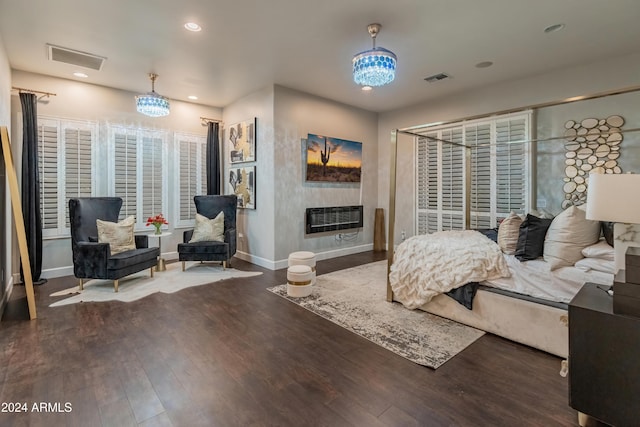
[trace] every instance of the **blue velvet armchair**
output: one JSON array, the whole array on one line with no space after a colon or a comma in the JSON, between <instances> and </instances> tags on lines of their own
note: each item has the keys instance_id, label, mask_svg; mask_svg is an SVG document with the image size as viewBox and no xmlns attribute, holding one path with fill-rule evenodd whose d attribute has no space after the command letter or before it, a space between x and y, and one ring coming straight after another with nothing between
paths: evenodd
<instances>
[{"instance_id":1,"label":"blue velvet armchair","mask_svg":"<svg viewBox=\"0 0 640 427\"><path fill-rule=\"evenodd\" d=\"M185 261L218 261L222 262L224 268L230 265L230 261L236 252L236 224L237 196L233 195L202 195L193 197L197 213L211 219L215 218L222 210L224 213L224 242L210 241L206 241L189 243L193 234L193 230L188 230L183 233L183 243L178 244L177 249L179 256L179 261L182 261L182 270L185 271Z\"/></svg>"},{"instance_id":2,"label":"blue velvet armchair","mask_svg":"<svg viewBox=\"0 0 640 427\"><path fill-rule=\"evenodd\" d=\"M117 222L122 203L122 199L118 197L92 197L90 198L73 198L69 200L69 209L74 271L75 277L79 279L79 287L82 291L85 279L106 279L114 281L114 291L118 292L119 279L128 275L150 268L151 277L153 277L153 268L157 263L159 247L148 248L148 239L146 235L135 235L136 249L122 252L112 255L109 243L98 243L97 219L112 222Z\"/></svg>"}]
</instances>

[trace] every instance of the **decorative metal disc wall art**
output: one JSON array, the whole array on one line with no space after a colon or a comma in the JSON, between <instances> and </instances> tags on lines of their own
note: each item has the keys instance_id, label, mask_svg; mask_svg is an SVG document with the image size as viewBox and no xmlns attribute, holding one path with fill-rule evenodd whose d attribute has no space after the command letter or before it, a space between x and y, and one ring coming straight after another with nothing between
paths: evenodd
<instances>
[{"instance_id":1,"label":"decorative metal disc wall art","mask_svg":"<svg viewBox=\"0 0 640 427\"><path fill-rule=\"evenodd\" d=\"M614 115L604 119L587 118L579 122L570 120L565 123L565 174L563 190L565 194L565 199L562 204L563 210L572 205L578 206L585 203L586 199L589 173L599 173L618 174L622 172L617 160L620 155L620 144L624 138L621 129L625 120L620 116Z\"/></svg>"}]
</instances>

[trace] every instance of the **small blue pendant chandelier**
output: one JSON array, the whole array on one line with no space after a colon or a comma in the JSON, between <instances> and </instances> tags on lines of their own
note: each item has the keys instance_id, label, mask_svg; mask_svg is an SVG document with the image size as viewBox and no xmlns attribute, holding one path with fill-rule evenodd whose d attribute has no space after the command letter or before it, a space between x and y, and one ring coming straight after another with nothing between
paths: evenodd
<instances>
[{"instance_id":1,"label":"small blue pendant chandelier","mask_svg":"<svg viewBox=\"0 0 640 427\"><path fill-rule=\"evenodd\" d=\"M381 27L377 22L367 27L369 33L373 40L373 49L356 54L353 59L353 77L356 84L364 86L373 86L371 87L381 86L392 82L395 77L397 58L393 52L375 45L377 35Z\"/></svg>"},{"instance_id":2,"label":"small blue pendant chandelier","mask_svg":"<svg viewBox=\"0 0 640 427\"><path fill-rule=\"evenodd\" d=\"M155 81L158 75L150 72L149 76L152 83L152 91L145 94L136 96L136 107L138 112L151 117L160 117L169 115L170 111L170 107L168 99L156 93L154 89L155 85Z\"/></svg>"}]
</instances>

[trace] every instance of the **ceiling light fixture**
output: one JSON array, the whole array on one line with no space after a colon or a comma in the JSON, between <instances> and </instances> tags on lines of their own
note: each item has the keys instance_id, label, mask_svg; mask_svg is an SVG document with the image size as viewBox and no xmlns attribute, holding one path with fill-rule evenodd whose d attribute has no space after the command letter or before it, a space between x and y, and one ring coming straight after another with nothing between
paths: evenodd
<instances>
[{"instance_id":1,"label":"ceiling light fixture","mask_svg":"<svg viewBox=\"0 0 640 427\"><path fill-rule=\"evenodd\" d=\"M184 28L188 30L188 31L197 32L201 31L202 30L201 26L196 23L192 22L189 22L184 24Z\"/></svg>"},{"instance_id":2,"label":"ceiling light fixture","mask_svg":"<svg viewBox=\"0 0 640 427\"><path fill-rule=\"evenodd\" d=\"M361 89L363 91L371 91L373 88L370 86L362 86Z\"/></svg>"},{"instance_id":3,"label":"ceiling light fixture","mask_svg":"<svg viewBox=\"0 0 640 427\"><path fill-rule=\"evenodd\" d=\"M376 37L380 30L381 25L375 22L367 27L369 33L373 40L373 48L369 50L356 54L353 58L353 77L356 84L375 87L391 83L395 77L397 58L394 53L386 49L380 47L376 47Z\"/></svg>"},{"instance_id":4,"label":"ceiling light fixture","mask_svg":"<svg viewBox=\"0 0 640 427\"><path fill-rule=\"evenodd\" d=\"M190 95L189 94L188 99L193 100L197 100L198 98L198 97L194 95Z\"/></svg>"},{"instance_id":5,"label":"ceiling light fixture","mask_svg":"<svg viewBox=\"0 0 640 427\"><path fill-rule=\"evenodd\" d=\"M137 95L135 98L137 111L145 115L152 117L160 117L168 115L170 112L170 107L168 99L156 93L154 88L155 86L155 81L158 75L150 72L149 77L152 83L152 91L142 95Z\"/></svg>"},{"instance_id":6,"label":"ceiling light fixture","mask_svg":"<svg viewBox=\"0 0 640 427\"><path fill-rule=\"evenodd\" d=\"M80 72L75 72L72 74L76 77L83 78L88 78L88 75L86 73Z\"/></svg>"}]
</instances>

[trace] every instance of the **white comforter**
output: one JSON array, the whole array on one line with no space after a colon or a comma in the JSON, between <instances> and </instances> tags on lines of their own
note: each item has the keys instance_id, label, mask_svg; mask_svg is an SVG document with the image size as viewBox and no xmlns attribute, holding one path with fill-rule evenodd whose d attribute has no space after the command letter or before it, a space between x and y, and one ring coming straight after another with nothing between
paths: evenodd
<instances>
[{"instance_id":1,"label":"white comforter","mask_svg":"<svg viewBox=\"0 0 640 427\"><path fill-rule=\"evenodd\" d=\"M471 282L476 282L510 276L509 268L497 244L477 231L444 231L431 234L411 237L400 244L396 250L389 278L395 299L410 309L415 309L428 302L437 295Z\"/></svg>"}]
</instances>

